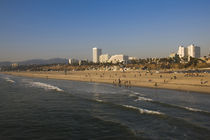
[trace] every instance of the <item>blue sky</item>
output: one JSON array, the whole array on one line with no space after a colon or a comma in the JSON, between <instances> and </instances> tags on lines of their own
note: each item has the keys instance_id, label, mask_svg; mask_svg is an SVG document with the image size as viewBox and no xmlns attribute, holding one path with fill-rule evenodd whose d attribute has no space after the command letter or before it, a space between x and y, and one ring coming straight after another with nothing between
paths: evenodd
<instances>
[{"instance_id":1,"label":"blue sky","mask_svg":"<svg viewBox=\"0 0 210 140\"><path fill-rule=\"evenodd\" d=\"M193 43L201 47L202 55L207 55L210 48L210 0L0 0L0 61L19 61L28 59L41 58L47 59L57 57L68 58L91 59L92 52L92 48L96 46L103 49L103 53L116 54L122 53L131 56L135 56L140 58L151 57L161 57L168 56L170 52L177 51L178 45L182 45L186 46Z\"/></svg>"}]
</instances>

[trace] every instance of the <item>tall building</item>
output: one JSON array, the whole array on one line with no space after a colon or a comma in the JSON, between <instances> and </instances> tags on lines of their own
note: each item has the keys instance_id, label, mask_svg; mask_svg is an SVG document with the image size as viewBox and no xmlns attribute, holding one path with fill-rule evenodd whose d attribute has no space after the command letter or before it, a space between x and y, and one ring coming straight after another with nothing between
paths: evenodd
<instances>
[{"instance_id":1,"label":"tall building","mask_svg":"<svg viewBox=\"0 0 210 140\"><path fill-rule=\"evenodd\" d=\"M184 57L188 55L187 50L188 49L182 46L179 46L178 53L178 54L180 58Z\"/></svg>"},{"instance_id":2,"label":"tall building","mask_svg":"<svg viewBox=\"0 0 210 140\"><path fill-rule=\"evenodd\" d=\"M98 63L99 62L99 58L102 53L102 49L97 48L93 48L93 61L94 63Z\"/></svg>"},{"instance_id":3,"label":"tall building","mask_svg":"<svg viewBox=\"0 0 210 140\"><path fill-rule=\"evenodd\" d=\"M200 47L196 46L193 44L189 46L188 46L187 50L188 48L188 57L199 58L200 58Z\"/></svg>"},{"instance_id":4,"label":"tall building","mask_svg":"<svg viewBox=\"0 0 210 140\"><path fill-rule=\"evenodd\" d=\"M99 59L100 63L104 63L108 62L108 61L110 57L110 55L108 54L104 54L100 55Z\"/></svg>"}]
</instances>

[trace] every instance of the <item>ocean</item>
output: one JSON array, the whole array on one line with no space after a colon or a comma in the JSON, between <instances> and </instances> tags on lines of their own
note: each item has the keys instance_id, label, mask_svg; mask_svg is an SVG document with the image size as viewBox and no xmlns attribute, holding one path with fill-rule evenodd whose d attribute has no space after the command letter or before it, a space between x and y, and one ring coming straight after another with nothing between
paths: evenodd
<instances>
[{"instance_id":1,"label":"ocean","mask_svg":"<svg viewBox=\"0 0 210 140\"><path fill-rule=\"evenodd\" d=\"M0 140L67 140L88 139L92 140L119 139L129 139L127 140L137 139L210 139L210 94L204 94L200 93L179 91L162 89L134 87L129 88L116 86L109 84L84 82L63 80L47 79L22 77L0 74Z\"/></svg>"}]
</instances>

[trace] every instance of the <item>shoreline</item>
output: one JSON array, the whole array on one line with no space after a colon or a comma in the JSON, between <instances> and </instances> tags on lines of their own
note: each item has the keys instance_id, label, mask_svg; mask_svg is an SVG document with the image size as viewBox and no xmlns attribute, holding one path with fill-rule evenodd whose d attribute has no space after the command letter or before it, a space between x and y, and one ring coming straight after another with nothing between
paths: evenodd
<instances>
[{"instance_id":1,"label":"shoreline","mask_svg":"<svg viewBox=\"0 0 210 140\"><path fill-rule=\"evenodd\" d=\"M202 73L197 77L185 77L185 74L181 73L176 73L171 74L165 73L147 73L143 71L128 71L124 72L118 71L70 71L65 74L63 73L65 72L57 72L53 71L49 72L45 72L41 71L42 72L1 72L1 73L10 75L21 76L38 78L68 80L76 81L91 82L104 83L118 85L128 87L133 87L131 86L140 87L151 88L164 89L168 89L180 91L186 91L204 93L210 93L210 74L206 73ZM201 84L204 80L205 84ZM119 81L120 78L120 83Z\"/></svg>"}]
</instances>

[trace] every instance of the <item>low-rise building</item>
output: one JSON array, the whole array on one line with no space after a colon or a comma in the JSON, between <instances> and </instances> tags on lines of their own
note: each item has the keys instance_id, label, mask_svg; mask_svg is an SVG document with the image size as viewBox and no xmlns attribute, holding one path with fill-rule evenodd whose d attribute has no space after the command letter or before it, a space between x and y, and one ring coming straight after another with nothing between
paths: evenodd
<instances>
[{"instance_id":1,"label":"low-rise building","mask_svg":"<svg viewBox=\"0 0 210 140\"><path fill-rule=\"evenodd\" d=\"M168 56L171 58L174 58L177 54L176 53L172 53Z\"/></svg>"},{"instance_id":2,"label":"low-rise building","mask_svg":"<svg viewBox=\"0 0 210 140\"><path fill-rule=\"evenodd\" d=\"M14 67L18 67L20 65L17 63L12 63L11 65L14 69Z\"/></svg>"},{"instance_id":3,"label":"low-rise building","mask_svg":"<svg viewBox=\"0 0 210 140\"><path fill-rule=\"evenodd\" d=\"M129 60L139 60L135 57L128 57Z\"/></svg>"},{"instance_id":4,"label":"low-rise building","mask_svg":"<svg viewBox=\"0 0 210 140\"><path fill-rule=\"evenodd\" d=\"M100 55L99 59L100 63L105 63L109 61L110 57L110 55L108 54L103 54L101 55Z\"/></svg>"},{"instance_id":5,"label":"low-rise building","mask_svg":"<svg viewBox=\"0 0 210 140\"><path fill-rule=\"evenodd\" d=\"M88 64L88 60L79 60L79 65L84 65Z\"/></svg>"},{"instance_id":6,"label":"low-rise building","mask_svg":"<svg viewBox=\"0 0 210 140\"><path fill-rule=\"evenodd\" d=\"M72 65L79 64L79 60L75 59L69 59L69 64Z\"/></svg>"},{"instance_id":7,"label":"low-rise building","mask_svg":"<svg viewBox=\"0 0 210 140\"><path fill-rule=\"evenodd\" d=\"M118 63L125 62L125 64L128 60L128 56L121 54L117 55L115 55L111 56L111 57L108 62L116 63L120 62Z\"/></svg>"}]
</instances>

